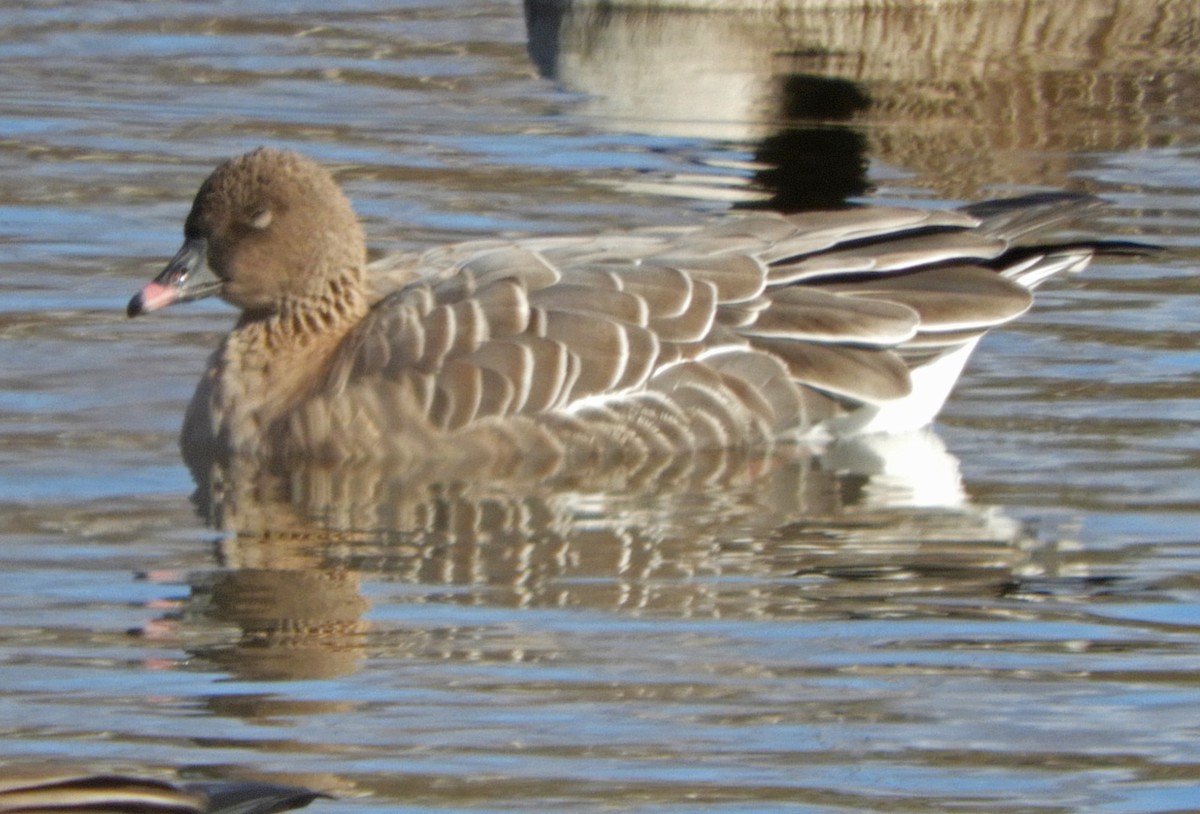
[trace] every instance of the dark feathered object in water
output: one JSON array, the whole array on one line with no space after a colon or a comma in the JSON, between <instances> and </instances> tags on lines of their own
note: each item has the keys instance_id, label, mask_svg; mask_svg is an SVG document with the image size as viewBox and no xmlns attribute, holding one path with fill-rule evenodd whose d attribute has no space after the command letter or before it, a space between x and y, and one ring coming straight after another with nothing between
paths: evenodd
<instances>
[{"instance_id":1,"label":"dark feathered object in water","mask_svg":"<svg viewBox=\"0 0 1200 814\"><path fill-rule=\"evenodd\" d=\"M119 774L96 774L57 768L22 768L0 767L0 814L81 814L101 812L108 814L268 814L305 807L315 799L327 796L309 789L260 782L220 781L175 784L164 781Z\"/></svg>"}]
</instances>

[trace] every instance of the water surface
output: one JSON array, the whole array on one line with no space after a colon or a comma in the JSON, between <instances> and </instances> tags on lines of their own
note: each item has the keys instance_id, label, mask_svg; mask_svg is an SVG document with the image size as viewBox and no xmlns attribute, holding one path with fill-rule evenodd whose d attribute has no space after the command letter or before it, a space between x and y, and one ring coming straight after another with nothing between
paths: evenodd
<instances>
[{"instance_id":1,"label":"water surface","mask_svg":"<svg viewBox=\"0 0 1200 814\"><path fill-rule=\"evenodd\" d=\"M1173 0L1015 0L862 10L791 6L735 15L431 0L337 4L12 3L0 19L0 559L0 761L49 757L174 777L264 777L339 794L313 811L1168 811L1200 808L1200 560L1196 548L1200 499L1200 316L1200 10ZM192 194L216 161L263 143L300 149L333 166L359 210L378 253L498 234L538 235L701 223L735 207L801 208L855 201L947 206L978 197L1056 188L1097 193L1112 204L1076 228L1169 247L1156 256L1111 258L1044 290L1033 313L984 341L934 434L830 451L699 459L652 478L512 486L402 482L385 470L309 471L207 500L178 459L177 426L208 351L233 320L229 307L210 301L130 322L123 303L174 251Z\"/></svg>"}]
</instances>

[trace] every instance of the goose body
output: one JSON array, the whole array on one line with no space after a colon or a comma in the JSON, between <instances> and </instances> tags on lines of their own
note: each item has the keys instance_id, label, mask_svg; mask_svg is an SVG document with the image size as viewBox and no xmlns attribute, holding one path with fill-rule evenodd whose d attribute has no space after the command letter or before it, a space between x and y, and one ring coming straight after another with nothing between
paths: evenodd
<instances>
[{"instance_id":1,"label":"goose body","mask_svg":"<svg viewBox=\"0 0 1200 814\"><path fill-rule=\"evenodd\" d=\"M364 237L351 206L326 169L295 153L263 148L221 164L203 184L185 224L185 244L163 273L130 301L130 316L214 293L241 309L240 319L212 356L185 418L182 446L191 461L233 455L264 459L452 456L460 459L653 454L914 429L934 420L982 334L1028 310L1034 288L1051 275L1083 269L1097 249L1086 244L1039 245L1036 235L1062 222L1089 200L1060 194L984 203L957 210L876 207L792 215L754 214L669 233L468 242L367 264ZM206 265L215 277L198 280Z\"/></svg>"}]
</instances>

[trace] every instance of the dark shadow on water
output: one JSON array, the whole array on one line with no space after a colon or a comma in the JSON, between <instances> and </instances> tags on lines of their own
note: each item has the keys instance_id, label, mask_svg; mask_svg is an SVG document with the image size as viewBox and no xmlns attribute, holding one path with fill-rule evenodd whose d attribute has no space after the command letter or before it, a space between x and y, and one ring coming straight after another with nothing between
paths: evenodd
<instances>
[{"instance_id":1,"label":"dark shadow on water","mask_svg":"<svg viewBox=\"0 0 1200 814\"><path fill-rule=\"evenodd\" d=\"M766 192L768 197L740 207L751 209L766 209L787 213L809 210L832 209L844 206L849 199L865 195L871 189L867 177L866 141L862 134L851 128L823 127L786 129L759 142L755 149L755 161L767 167L754 173L755 185Z\"/></svg>"}]
</instances>

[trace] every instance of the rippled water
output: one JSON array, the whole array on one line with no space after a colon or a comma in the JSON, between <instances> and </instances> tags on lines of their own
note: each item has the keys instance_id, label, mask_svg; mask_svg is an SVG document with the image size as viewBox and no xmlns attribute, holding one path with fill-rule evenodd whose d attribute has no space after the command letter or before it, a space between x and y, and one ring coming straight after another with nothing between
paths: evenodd
<instances>
[{"instance_id":1,"label":"rippled water","mask_svg":"<svg viewBox=\"0 0 1200 814\"><path fill-rule=\"evenodd\" d=\"M47 757L171 776L272 778L333 792L313 811L839 811L1159 811L1200 809L1200 523L1200 283L1200 8L1172 0L1001 0L860 10L796 3L733 15L427 1L344 3L25 2L0 10L0 524L0 761ZM501 233L537 235L697 222L737 205L794 209L855 199L947 205L973 197L1062 188L1098 193L1112 203L1079 229L1163 244L1164 254L1109 259L1043 291L1034 313L984 341L935 435L755 460L699 461L650 483L523 487L397 483L383 471L313 472L231 495L221 507L198 499L176 449L176 428L209 348L232 321L228 307L208 302L130 323L123 303L174 252L191 195L216 161L261 143L301 148L337 169L380 252Z\"/></svg>"}]
</instances>

